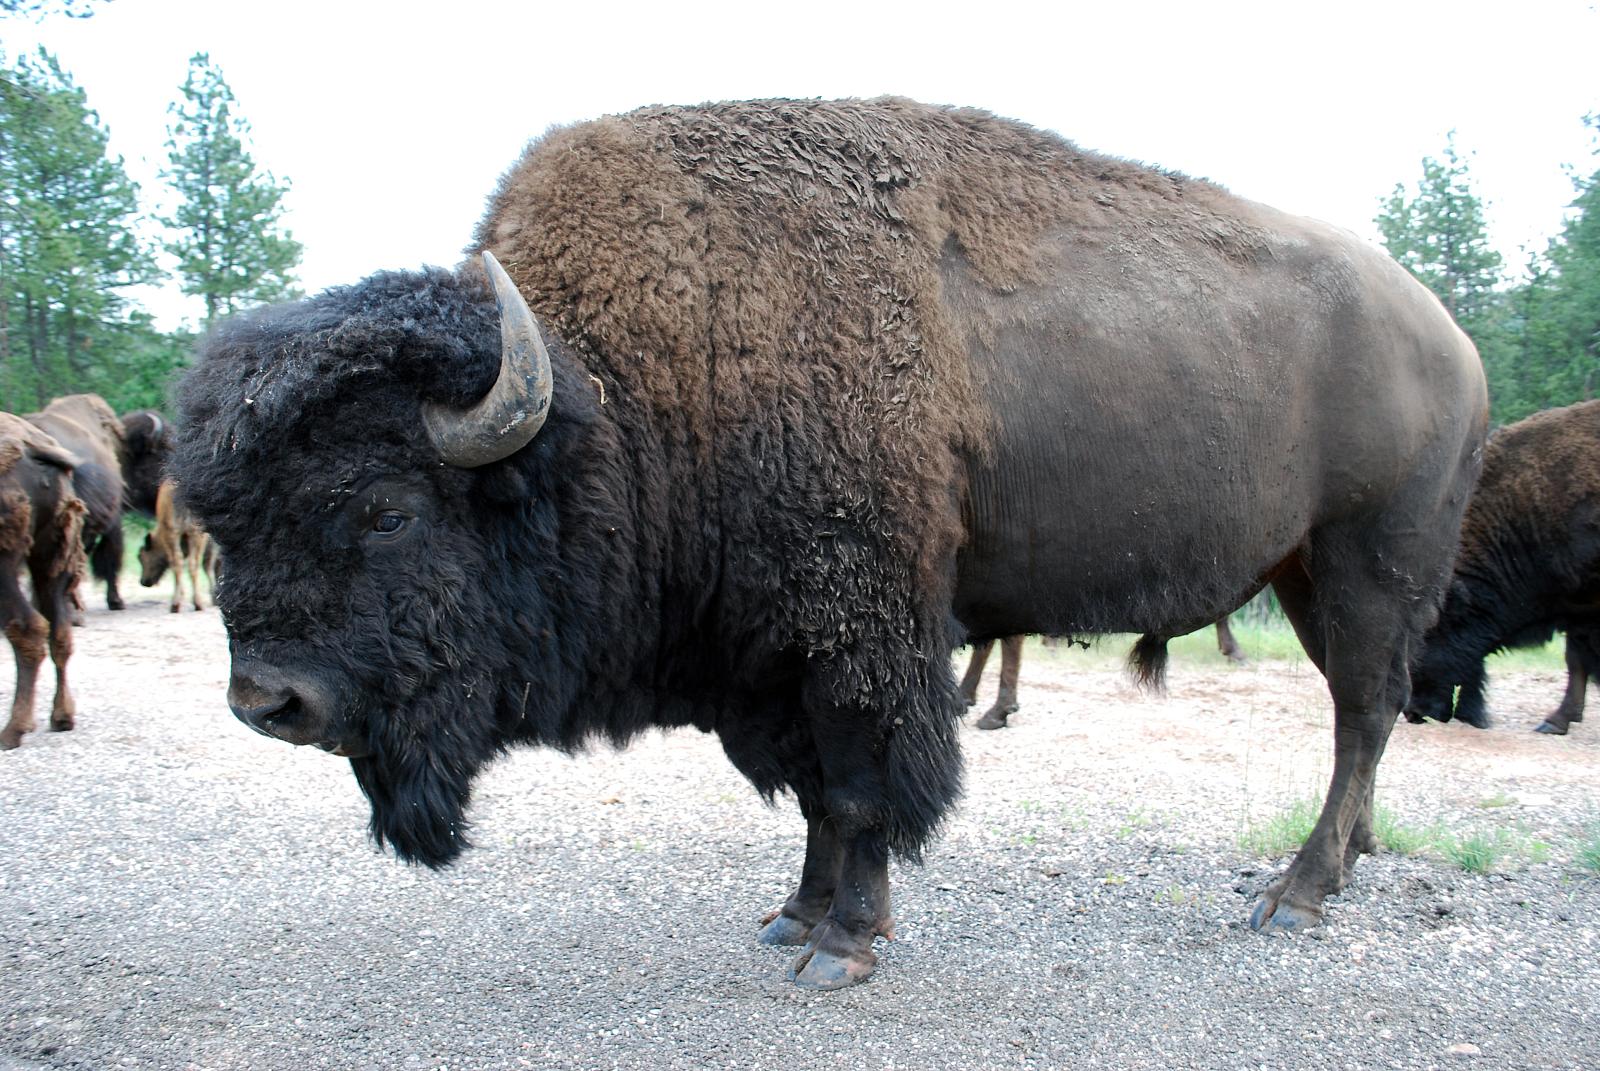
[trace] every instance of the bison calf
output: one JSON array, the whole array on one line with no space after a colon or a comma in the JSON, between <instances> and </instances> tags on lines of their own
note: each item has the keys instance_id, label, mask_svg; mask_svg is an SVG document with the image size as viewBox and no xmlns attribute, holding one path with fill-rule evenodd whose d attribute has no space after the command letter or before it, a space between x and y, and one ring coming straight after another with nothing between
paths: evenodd
<instances>
[{"instance_id":1,"label":"bison calf","mask_svg":"<svg viewBox=\"0 0 1600 1071\"><path fill-rule=\"evenodd\" d=\"M1486 446L1481 476L1464 516L1459 554L1441 613L1414 665L1408 721L1458 718L1480 728L1487 727L1485 656L1499 650L1543 644L1558 630L1566 630L1569 684L1561 705L1536 730L1561 735L1582 718L1585 682L1599 664L1595 629L1600 619L1600 400L1540 412L1496 432Z\"/></svg>"},{"instance_id":2,"label":"bison calf","mask_svg":"<svg viewBox=\"0 0 1600 1071\"><path fill-rule=\"evenodd\" d=\"M8 722L0 732L0 749L14 749L35 726L34 697L38 670L47 650L55 665L57 686L50 720L51 730L72 730L76 707L67 684L66 668L72 649L70 593L83 563L82 529L85 507L73 492L72 477L77 459L41 430L11 414L0 413L0 618L15 655L17 675L14 698ZM26 567L35 593L32 602L21 588L20 573Z\"/></svg>"},{"instance_id":3,"label":"bison calf","mask_svg":"<svg viewBox=\"0 0 1600 1071\"><path fill-rule=\"evenodd\" d=\"M212 559L209 538L205 531L177 501L173 481L162 481L155 500L156 527L146 535L138 555L141 567L140 584L145 587L153 587L170 566L174 584L170 607L171 612L180 612L183 601L183 577L188 574L192 605L197 612L204 609L200 578L202 572L212 574Z\"/></svg>"}]
</instances>

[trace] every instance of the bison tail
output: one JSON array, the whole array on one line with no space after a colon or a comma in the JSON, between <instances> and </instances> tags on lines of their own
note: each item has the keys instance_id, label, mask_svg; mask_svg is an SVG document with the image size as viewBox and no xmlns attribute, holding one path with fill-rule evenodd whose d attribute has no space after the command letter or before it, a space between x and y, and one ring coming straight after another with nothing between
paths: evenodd
<instances>
[{"instance_id":1,"label":"bison tail","mask_svg":"<svg viewBox=\"0 0 1600 1071\"><path fill-rule=\"evenodd\" d=\"M1167 637L1144 633L1135 643L1128 657L1128 669L1140 688L1162 693L1165 689L1165 676L1168 658Z\"/></svg>"}]
</instances>

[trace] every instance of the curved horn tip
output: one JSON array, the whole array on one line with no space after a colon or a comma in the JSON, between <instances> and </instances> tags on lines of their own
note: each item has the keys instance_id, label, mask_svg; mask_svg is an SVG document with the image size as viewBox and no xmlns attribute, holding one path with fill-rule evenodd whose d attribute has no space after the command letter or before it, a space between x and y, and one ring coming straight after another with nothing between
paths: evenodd
<instances>
[{"instance_id":1,"label":"curved horn tip","mask_svg":"<svg viewBox=\"0 0 1600 1071\"><path fill-rule=\"evenodd\" d=\"M484 269L493 288L502 328L501 370L493 387L477 404L465 410L448 410L428 405L423 408L429 435L447 463L461 467L477 467L513 454L534 437L543 423L549 406L552 384L550 362L537 321L508 274L487 248L481 254Z\"/></svg>"}]
</instances>

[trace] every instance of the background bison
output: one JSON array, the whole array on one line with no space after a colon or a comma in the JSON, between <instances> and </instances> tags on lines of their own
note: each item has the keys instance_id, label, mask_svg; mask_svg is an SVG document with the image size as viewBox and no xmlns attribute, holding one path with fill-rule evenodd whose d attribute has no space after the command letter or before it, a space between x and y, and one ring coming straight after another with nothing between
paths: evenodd
<instances>
[{"instance_id":1,"label":"background bison","mask_svg":"<svg viewBox=\"0 0 1600 1071\"><path fill-rule=\"evenodd\" d=\"M1484 658L1497 650L1546 643L1556 630L1567 630L1568 689L1560 705L1537 731L1564 735L1570 723L1581 719L1586 681L1600 666L1596 628L1600 626L1600 400L1541 412L1495 432L1486 449L1481 477L1464 518L1460 552L1438 623L1430 632L1415 668L1413 697L1407 712L1410 720L1459 718L1479 727L1487 725Z\"/></svg>"},{"instance_id":2,"label":"background bison","mask_svg":"<svg viewBox=\"0 0 1600 1071\"><path fill-rule=\"evenodd\" d=\"M172 442L170 426L151 410L139 410L120 418L102 398L94 394L75 394L53 399L45 408L24 418L48 434L77 459L72 476L75 493L86 509L82 531L93 576L105 583L107 608L118 611L125 606L117 586L123 557L122 511L126 505L153 516L158 485Z\"/></svg>"},{"instance_id":3,"label":"background bison","mask_svg":"<svg viewBox=\"0 0 1600 1071\"><path fill-rule=\"evenodd\" d=\"M627 739L651 726L690 725L718 733L727 756L764 794L792 791L809 828L800 885L762 931L765 942L801 945L796 982L835 988L871 973L874 937L891 932L888 856L917 857L959 794L961 698L949 666L955 644L1018 633L1150 632L1146 666L1160 660L1160 639L1203 627L1270 581L1334 695L1337 753L1327 806L1304 850L1256 906L1256 925L1281 930L1314 922L1370 836L1374 766L1407 691L1411 649L1434 617L1479 454L1487 406L1473 348L1425 288L1353 235L1239 200L1212 185L1083 152L1055 136L985 114L886 99L651 108L551 132L503 180L477 233L485 267L385 275L239 320L215 333L184 385L176 473L184 497L221 546L227 568L215 595L230 629L234 713L264 734L346 755L372 805L372 832L405 858L442 866L463 850L472 778L507 746Z\"/></svg>"},{"instance_id":4,"label":"background bison","mask_svg":"<svg viewBox=\"0 0 1600 1071\"><path fill-rule=\"evenodd\" d=\"M37 675L47 650L56 668L56 688L50 721L52 731L73 729L76 709L68 685L66 671L72 648L70 597L84 559L82 536L85 508L73 490L73 471L79 461L39 428L11 414L0 413L0 618L16 659L16 685L9 719L0 733L0 749L14 749L35 726L34 703ZM32 586L32 599L22 591L20 576L25 568Z\"/></svg>"}]
</instances>

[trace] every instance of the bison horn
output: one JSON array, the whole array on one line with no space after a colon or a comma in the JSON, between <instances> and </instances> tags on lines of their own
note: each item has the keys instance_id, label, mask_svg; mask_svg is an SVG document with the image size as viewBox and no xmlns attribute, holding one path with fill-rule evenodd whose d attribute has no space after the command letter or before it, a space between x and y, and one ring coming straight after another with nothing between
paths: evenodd
<instances>
[{"instance_id":1,"label":"bison horn","mask_svg":"<svg viewBox=\"0 0 1600 1071\"><path fill-rule=\"evenodd\" d=\"M502 327L501 367L495 384L481 400L469 408L461 410L426 404L422 410L429 437L447 464L465 468L479 467L509 456L531 441L546 420L552 391L552 377L549 357L535 316L495 257L486 250L482 254L485 271L493 287Z\"/></svg>"}]
</instances>

